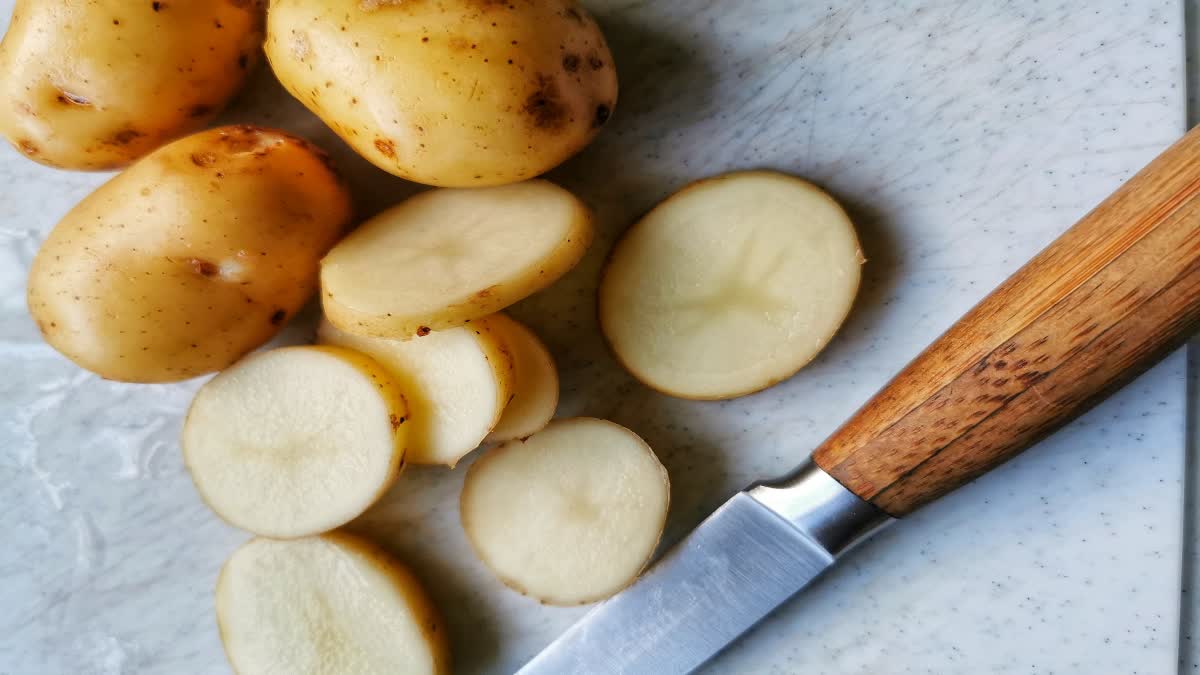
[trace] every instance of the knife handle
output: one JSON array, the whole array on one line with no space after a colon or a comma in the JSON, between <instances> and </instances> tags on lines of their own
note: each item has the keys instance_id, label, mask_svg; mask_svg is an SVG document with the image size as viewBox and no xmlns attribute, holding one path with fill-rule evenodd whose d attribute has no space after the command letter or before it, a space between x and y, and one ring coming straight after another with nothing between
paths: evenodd
<instances>
[{"instance_id":1,"label":"knife handle","mask_svg":"<svg viewBox=\"0 0 1200 675\"><path fill-rule=\"evenodd\" d=\"M848 489L892 516L903 516L1002 463L1077 416L1181 345L1200 323L1200 130L1197 126L985 298L924 351L813 453L814 462Z\"/></svg>"}]
</instances>

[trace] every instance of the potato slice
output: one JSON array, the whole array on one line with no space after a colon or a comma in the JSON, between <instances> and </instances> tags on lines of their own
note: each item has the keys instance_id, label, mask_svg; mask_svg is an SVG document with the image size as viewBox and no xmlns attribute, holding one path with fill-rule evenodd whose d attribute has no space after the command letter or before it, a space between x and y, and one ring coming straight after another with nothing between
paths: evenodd
<instances>
[{"instance_id":1,"label":"potato slice","mask_svg":"<svg viewBox=\"0 0 1200 675\"><path fill-rule=\"evenodd\" d=\"M484 440L488 442L500 442L527 437L545 427L554 416L559 396L559 380L553 357L544 344L533 331L524 325L503 314L495 314L487 319L494 327L512 358L514 366L514 387L512 396L496 426Z\"/></svg>"},{"instance_id":2,"label":"potato slice","mask_svg":"<svg viewBox=\"0 0 1200 675\"><path fill-rule=\"evenodd\" d=\"M446 631L434 606L413 575L379 548L364 540L340 532L286 541L257 538L241 546L224 565L217 582L215 602L219 630L226 653L235 672L249 675L258 673L388 675L450 674Z\"/></svg>"},{"instance_id":3,"label":"potato slice","mask_svg":"<svg viewBox=\"0 0 1200 675\"><path fill-rule=\"evenodd\" d=\"M367 221L328 253L321 264L322 299L326 315L337 327L353 333L379 337L403 338L459 325L498 311L551 284L579 261L593 237L590 211L568 191L545 181L537 180L499 187L468 189L438 189L421 193Z\"/></svg>"},{"instance_id":4,"label":"potato slice","mask_svg":"<svg viewBox=\"0 0 1200 675\"><path fill-rule=\"evenodd\" d=\"M478 556L507 586L551 605L584 604L613 595L634 581L651 557L663 530L669 501L669 481L666 471L646 443L630 430L611 422L587 417L555 421L524 441L511 441L489 451L468 469L459 505L463 527Z\"/></svg>"},{"instance_id":5,"label":"potato slice","mask_svg":"<svg viewBox=\"0 0 1200 675\"><path fill-rule=\"evenodd\" d=\"M476 448L499 421L513 390L514 362L492 326L492 317L474 321L467 326L431 332L425 336L404 340L357 336L339 329L327 320L323 320L318 330L319 342L359 351L377 360L402 387L410 409L408 447L405 459L411 463L455 466L462 457Z\"/></svg>"},{"instance_id":6,"label":"potato slice","mask_svg":"<svg viewBox=\"0 0 1200 675\"><path fill-rule=\"evenodd\" d=\"M332 530L362 513L395 481L404 458L407 408L400 389L383 367L361 354L344 348L301 346L255 353L214 377L197 392L184 423L182 438L183 457L201 497L218 515L233 525L261 535L280 538L298 537Z\"/></svg>"},{"instance_id":7,"label":"potato slice","mask_svg":"<svg viewBox=\"0 0 1200 675\"><path fill-rule=\"evenodd\" d=\"M657 206L623 236L615 247L602 278L598 297L601 328L619 361L639 380L662 393L693 399L726 399L758 391L789 377L815 357L832 338L850 310L859 285L862 255L852 223L839 205L818 187L794 177L769 171L751 171L725 175L692 184Z\"/></svg>"}]
</instances>

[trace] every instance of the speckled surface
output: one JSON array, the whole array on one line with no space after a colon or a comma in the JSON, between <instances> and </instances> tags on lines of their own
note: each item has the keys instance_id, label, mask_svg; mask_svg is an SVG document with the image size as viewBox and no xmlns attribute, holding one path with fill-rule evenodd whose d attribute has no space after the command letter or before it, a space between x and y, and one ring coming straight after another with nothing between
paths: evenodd
<instances>
[{"instance_id":1,"label":"speckled surface","mask_svg":"<svg viewBox=\"0 0 1200 675\"><path fill-rule=\"evenodd\" d=\"M1174 1L1018 2L778 2L730 3L707 0L685 3L594 2L612 41L622 78L622 97L610 127L583 155L551 175L597 207L602 234L583 265L557 286L514 309L549 341L564 373L561 414L606 416L637 430L656 448L674 479L668 540L675 540L731 492L753 479L785 471L963 311L1183 131L1182 11ZM1034 451L884 533L710 666L712 673L1169 673L1176 663L1184 410L1183 359L1176 356ZM211 591L220 562L246 536L222 524L200 504L180 463L176 435L194 382L169 386L121 386L80 372L41 344L23 308L23 276L39 240L65 211L105 177L44 170L0 149L0 349L6 373L0 384L0 673L228 673L213 623ZM591 299L598 267L614 236L639 213L689 180L728 169L771 166L807 176L845 201L860 228L869 263L859 304L839 337L813 365L777 388L729 403L678 402L645 390L619 371L596 336ZM472 557L457 523L458 471L414 470L358 524L415 566L447 614L461 673L509 673L584 611L546 608L502 589ZM391 203L416 189L358 161L265 77L226 119L267 121L311 136L330 148L355 184L364 214ZM288 329L299 340L311 330L311 316Z\"/></svg>"}]
</instances>

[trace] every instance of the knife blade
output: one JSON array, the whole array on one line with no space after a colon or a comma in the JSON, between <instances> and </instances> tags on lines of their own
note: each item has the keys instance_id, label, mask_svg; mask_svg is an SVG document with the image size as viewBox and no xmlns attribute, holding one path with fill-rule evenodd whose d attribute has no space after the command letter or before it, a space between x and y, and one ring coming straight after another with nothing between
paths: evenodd
<instances>
[{"instance_id":1,"label":"knife blade","mask_svg":"<svg viewBox=\"0 0 1200 675\"><path fill-rule=\"evenodd\" d=\"M689 673L819 575L865 534L891 521L885 514L856 497L809 461L779 486L762 485L734 495L632 587L596 608L520 671L524 674L575 673Z\"/></svg>"},{"instance_id":2,"label":"knife blade","mask_svg":"<svg viewBox=\"0 0 1200 675\"><path fill-rule=\"evenodd\" d=\"M630 588L599 605L519 671L524 675L596 674L670 675L694 670L819 575L856 544L879 529L1006 461L1085 411L1182 344L1200 325L1200 127L1189 132L996 289L915 359L816 450L789 478L752 487L730 499Z\"/></svg>"}]
</instances>

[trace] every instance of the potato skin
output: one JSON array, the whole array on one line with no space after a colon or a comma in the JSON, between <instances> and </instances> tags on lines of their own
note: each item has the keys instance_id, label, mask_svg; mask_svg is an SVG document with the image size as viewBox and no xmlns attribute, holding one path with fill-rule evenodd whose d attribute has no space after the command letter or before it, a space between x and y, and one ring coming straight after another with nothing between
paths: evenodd
<instances>
[{"instance_id":1,"label":"potato skin","mask_svg":"<svg viewBox=\"0 0 1200 675\"><path fill-rule=\"evenodd\" d=\"M64 169L101 170L122 167L176 137L203 127L227 104L259 57L263 26L262 8L252 0L165 0L161 2L122 0L17 0L9 29L0 45L0 131L22 154L43 164Z\"/></svg>"},{"instance_id":2,"label":"potato skin","mask_svg":"<svg viewBox=\"0 0 1200 675\"><path fill-rule=\"evenodd\" d=\"M366 159L388 172L424 184L455 187L496 185L529 179L551 169L586 146L612 114L617 95L617 76L610 51L596 22L572 0L273 0L267 17L266 55L282 84Z\"/></svg>"},{"instance_id":3,"label":"potato skin","mask_svg":"<svg viewBox=\"0 0 1200 675\"><path fill-rule=\"evenodd\" d=\"M351 219L350 194L327 164L326 155L305 141L278 131L242 126L213 129L180 139L150 154L87 196L54 227L33 261L28 282L28 306L47 343L79 365L109 379L136 382L177 381L223 368L272 337L315 291L319 258L329 249Z\"/></svg>"}]
</instances>

